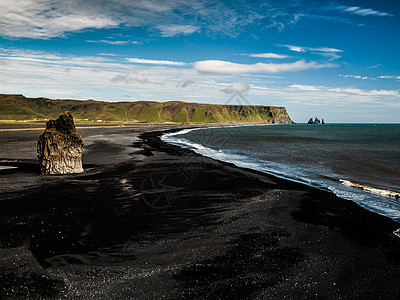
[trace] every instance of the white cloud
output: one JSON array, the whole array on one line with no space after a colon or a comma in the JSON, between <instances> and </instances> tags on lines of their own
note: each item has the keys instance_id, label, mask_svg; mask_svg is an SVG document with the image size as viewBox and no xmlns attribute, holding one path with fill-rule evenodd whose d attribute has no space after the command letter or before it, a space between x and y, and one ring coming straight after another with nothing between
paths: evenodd
<instances>
[{"instance_id":1,"label":"white cloud","mask_svg":"<svg viewBox=\"0 0 400 300\"><path fill-rule=\"evenodd\" d=\"M381 75L383 76L378 76L378 78L383 79L395 79L399 81L400 81L400 77L399 75L395 76L397 75Z\"/></svg>"},{"instance_id":2,"label":"white cloud","mask_svg":"<svg viewBox=\"0 0 400 300\"><path fill-rule=\"evenodd\" d=\"M337 76L345 78L350 78L361 79L362 76L358 75L344 75L340 74Z\"/></svg>"},{"instance_id":3,"label":"white cloud","mask_svg":"<svg viewBox=\"0 0 400 300\"><path fill-rule=\"evenodd\" d=\"M324 117L332 116L332 112L336 110L342 113L347 113L351 116L347 121L354 120L350 114L355 114L361 122L365 117L365 112L376 112L377 108L386 110L385 115L380 120L377 113L374 119L381 122L388 122L388 116L391 115L390 120L396 120L396 113L400 108L400 96L399 91L393 90L377 90L355 89L340 87L333 88L333 87L296 84L292 84L286 87L280 85L278 86L269 84L268 86L262 85L254 86L253 84L247 93L246 99L252 99L257 98L268 99L268 105L274 105L285 106L294 120L300 122L300 120L307 121L309 117L309 113L320 107ZM279 100L274 102L274 98ZM300 119L297 117L303 115Z\"/></svg>"},{"instance_id":4,"label":"white cloud","mask_svg":"<svg viewBox=\"0 0 400 300\"><path fill-rule=\"evenodd\" d=\"M236 82L226 87L228 88L223 89L224 92L228 94L237 94L237 93L241 94L245 92L249 89L249 85L245 83L240 82Z\"/></svg>"},{"instance_id":5,"label":"white cloud","mask_svg":"<svg viewBox=\"0 0 400 300\"><path fill-rule=\"evenodd\" d=\"M109 56L116 57L117 55L113 53L100 53L97 55L105 56Z\"/></svg>"},{"instance_id":6,"label":"white cloud","mask_svg":"<svg viewBox=\"0 0 400 300\"><path fill-rule=\"evenodd\" d=\"M134 84L136 83L145 84L150 82L148 78L144 77L133 77L128 74L118 74L110 79L110 82L113 83L117 83Z\"/></svg>"},{"instance_id":7,"label":"white cloud","mask_svg":"<svg viewBox=\"0 0 400 300\"><path fill-rule=\"evenodd\" d=\"M127 58L128 61L132 63L141 64L147 64L160 65L179 66L184 66L188 65L188 63L182 62L173 61L165 60L157 60L147 59L131 58Z\"/></svg>"},{"instance_id":8,"label":"white cloud","mask_svg":"<svg viewBox=\"0 0 400 300\"><path fill-rule=\"evenodd\" d=\"M0 0L0 36L11 37L22 37L43 39L62 36L69 32L74 32L87 29L95 29L115 27L136 27L158 29L162 36L169 37L184 34L192 34L200 30L210 35L237 36L250 25L254 26L255 22L264 21L273 17L267 8L251 3L225 3L218 1L205 0L188 2L184 0L165 1L161 0L68 0Z\"/></svg>"},{"instance_id":9,"label":"white cloud","mask_svg":"<svg viewBox=\"0 0 400 300\"><path fill-rule=\"evenodd\" d=\"M192 87L196 85L195 81L191 80L185 80L182 82L177 83L176 87L179 88L183 88Z\"/></svg>"},{"instance_id":10,"label":"white cloud","mask_svg":"<svg viewBox=\"0 0 400 300\"><path fill-rule=\"evenodd\" d=\"M134 44L138 44L141 42L134 41L130 41L112 40L86 40L86 42L94 43L98 43L114 45L121 45Z\"/></svg>"},{"instance_id":11,"label":"white cloud","mask_svg":"<svg viewBox=\"0 0 400 300\"><path fill-rule=\"evenodd\" d=\"M335 88L323 86L305 85L297 84L293 84L287 87L295 91L301 91L305 94L293 94L299 99L307 100L308 99L322 99L324 98L329 99L333 102L338 101L348 100L348 104L351 104L353 102L358 103L367 102L371 102L380 103L376 101L379 100L386 96L392 97L391 99L400 99L400 92L397 90L388 90L382 89L378 90L376 89L368 90L356 88L351 88L335 87ZM400 103L396 104L400 105Z\"/></svg>"},{"instance_id":12,"label":"white cloud","mask_svg":"<svg viewBox=\"0 0 400 300\"><path fill-rule=\"evenodd\" d=\"M336 7L344 12L364 16L394 16L393 14L385 12L377 11L373 9L367 8L363 8L356 6L338 6L340 7Z\"/></svg>"},{"instance_id":13,"label":"white cloud","mask_svg":"<svg viewBox=\"0 0 400 300\"><path fill-rule=\"evenodd\" d=\"M97 29L123 26L132 27L140 27L147 26L160 29L163 36L174 36L180 34L192 34L200 28L195 24L179 24L184 21L178 10L186 11L187 15L194 15L198 13L194 6L179 0L167 2L160 0L134 0L130 1L120 0L70 0L66 1L60 0L0 0L0 35L8 37L23 37L44 39L54 37L62 36L66 33L89 29ZM125 41L108 41L102 40L101 43L116 44L123 44ZM173 19L177 24L169 24ZM207 4L201 3L205 8Z\"/></svg>"},{"instance_id":14,"label":"white cloud","mask_svg":"<svg viewBox=\"0 0 400 300\"><path fill-rule=\"evenodd\" d=\"M292 45L282 45L282 46L287 48L292 51L300 53L311 52L315 54L323 56L329 58L330 60L334 60L340 58L340 55L337 54L343 52L343 50L338 49L334 48L324 47L319 47L315 48L309 47L304 47Z\"/></svg>"},{"instance_id":15,"label":"white cloud","mask_svg":"<svg viewBox=\"0 0 400 300\"><path fill-rule=\"evenodd\" d=\"M291 1L275 1L275 3L266 3L258 1L220 1L204 0L196 1L176 0L172 1L158 0L37 0L0 0L0 36L19 38L23 37L44 39L49 38L63 36L67 33L90 29L94 29L118 27L138 27L168 37L184 34L192 34L199 31L213 37L222 36L237 37L242 33L250 30L254 33L253 28L266 29L270 28L281 30L298 22L306 15L309 9Z\"/></svg>"},{"instance_id":16,"label":"white cloud","mask_svg":"<svg viewBox=\"0 0 400 300\"><path fill-rule=\"evenodd\" d=\"M92 9L86 9L82 4L82 9L78 9L77 5L77 1L71 1L60 2L49 0L2 0L0 3L0 31L2 36L17 37L40 38L45 38L61 36L66 32L75 31L91 28L107 28L119 25L118 21L109 16Z\"/></svg>"},{"instance_id":17,"label":"white cloud","mask_svg":"<svg viewBox=\"0 0 400 300\"><path fill-rule=\"evenodd\" d=\"M201 28L197 26L187 25L161 25L156 27L161 31L161 35L164 37L173 37L179 35L186 35L191 34L199 30Z\"/></svg>"},{"instance_id":18,"label":"white cloud","mask_svg":"<svg viewBox=\"0 0 400 300\"><path fill-rule=\"evenodd\" d=\"M371 90L369 93L373 94L371 95L382 96L400 96L400 95L399 91L395 90Z\"/></svg>"},{"instance_id":19,"label":"white cloud","mask_svg":"<svg viewBox=\"0 0 400 300\"><path fill-rule=\"evenodd\" d=\"M292 45L281 45L288 48L289 50L300 53L302 52L306 52L306 48L305 47L301 47Z\"/></svg>"},{"instance_id":20,"label":"white cloud","mask_svg":"<svg viewBox=\"0 0 400 300\"><path fill-rule=\"evenodd\" d=\"M337 76L345 78L350 78L366 80L386 79L394 79L398 81L400 81L400 76L398 75L383 75L375 77L371 77L358 75L346 75L340 74Z\"/></svg>"},{"instance_id":21,"label":"white cloud","mask_svg":"<svg viewBox=\"0 0 400 300\"><path fill-rule=\"evenodd\" d=\"M304 85L292 84L292 85L288 87L296 89L298 90L311 91L316 91L320 90L320 87L318 87L310 85Z\"/></svg>"},{"instance_id":22,"label":"white cloud","mask_svg":"<svg viewBox=\"0 0 400 300\"><path fill-rule=\"evenodd\" d=\"M338 75L339 77L348 78L360 79L365 80L376 80L376 78L375 77L371 77L358 75L346 75L340 74Z\"/></svg>"},{"instance_id":23,"label":"white cloud","mask_svg":"<svg viewBox=\"0 0 400 300\"><path fill-rule=\"evenodd\" d=\"M307 62L302 60L292 63L283 63L279 64L271 63L242 64L234 63L228 61L212 60L207 60L205 61L199 61L194 63L194 68L200 72L206 73L221 74L229 74L270 73L292 72L296 71L300 71L310 69L317 69L334 67L337 65L329 64L319 64L315 62Z\"/></svg>"},{"instance_id":24,"label":"white cloud","mask_svg":"<svg viewBox=\"0 0 400 300\"><path fill-rule=\"evenodd\" d=\"M299 12L303 11L301 7L297 7L297 13L293 13L290 8L290 4L288 8L287 6L286 8L284 4L283 5L281 4L278 9L272 9L268 12L270 13L268 17L263 19L267 20L266 19L270 22L267 22L266 28L275 28L280 31L297 23L304 15L305 14ZM267 8L269 4L265 5L263 6Z\"/></svg>"},{"instance_id":25,"label":"white cloud","mask_svg":"<svg viewBox=\"0 0 400 300\"><path fill-rule=\"evenodd\" d=\"M395 90L367 90L352 88L342 88L337 91L346 93L355 94L362 96L399 96L399 92Z\"/></svg>"},{"instance_id":26,"label":"white cloud","mask_svg":"<svg viewBox=\"0 0 400 300\"><path fill-rule=\"evenodd\" d=\"M373 65L368 67L370 69L378 68L381 67L381 64L377 63Z\"/></svg>"},{"instance_id":27,"label":"white cloud","mask_svg":"<svg viewBox=\"0 0 400 300\"><path fill-rule=\"evenodd\" d=\"M258 54L251 54L247 55L250 57L261 58L273 58L282 59L290 57L288 55L272 53L260 53Z\"/></svg>"},{"instance_id":28,"label":"white cloud","mask_svg":"<svg viewBox=\"0 0 400 300\"><path fill-rule=\"evenodd\" d=\"M343 52L342 50L333 48L323 47L319 47L321 48L304 48L312 51L320 52L333 53Z\"/></svg>"}]
</instances>

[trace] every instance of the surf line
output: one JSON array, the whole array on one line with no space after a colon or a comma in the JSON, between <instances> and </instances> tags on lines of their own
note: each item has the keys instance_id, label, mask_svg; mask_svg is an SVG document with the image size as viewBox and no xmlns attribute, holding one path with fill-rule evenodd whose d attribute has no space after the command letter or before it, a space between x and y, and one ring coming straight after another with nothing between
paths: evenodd
<instances>
[{"instance_id":1,"label":"surf line","mask_svg":"<svg viewBox=\"0 0 400 300\"><path fill-rule=\"evenodd\" d=\"M379 189L362 185L351 182L351 181L339 179L340 183L344 185L349 187L353 187L370 193L386 197L388 197L396 199L400 199L400 193L388 190Z\"/></svg>"}]
</instances>

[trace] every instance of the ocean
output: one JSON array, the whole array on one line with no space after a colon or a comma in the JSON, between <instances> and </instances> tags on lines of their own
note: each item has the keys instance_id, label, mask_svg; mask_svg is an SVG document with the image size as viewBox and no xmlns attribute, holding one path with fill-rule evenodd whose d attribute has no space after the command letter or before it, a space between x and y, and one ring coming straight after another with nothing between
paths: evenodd
<instances>
[{"instance_id":1,"label":"ocean","mask_svg":"<svg viewBox=\"0 0 400 300\"><path fill-rule=\"evenodd\" d=\"M188 129L163 135L162 139L167 142L184 147L211 158L232 163L238 166L256 170L332 192L338 196L355 202L362 207L400 222L400 124L331 124L319 125L297 124L295 125L269 125L218 127L195 129Z\"/></svg>"}]
</instances>

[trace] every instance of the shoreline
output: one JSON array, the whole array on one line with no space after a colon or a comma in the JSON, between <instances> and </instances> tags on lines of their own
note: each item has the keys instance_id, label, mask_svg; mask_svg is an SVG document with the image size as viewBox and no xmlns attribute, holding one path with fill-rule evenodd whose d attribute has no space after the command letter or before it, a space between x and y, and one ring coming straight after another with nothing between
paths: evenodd
<instances>
[{"instance_id":1,"label":"shoreline","mask_svg":"<svg viewBox=\"0 0 400 300\"><path fill-rule=\"evenodd\" d=\"M186 148L163 141L161 138L162 135L170 133L177 132L188 129L189 128L183 128L181 129L173 129L164 131L145 133L142 134L138 137L146 139L146 143L150 141L145 138L150 136L151 140L151 144L156 147L163 148L162 144L177 148L175 153L180 153L183 155L187 155L186 152L190 155L194 155L206 158L230 167L237 168L247 172L253 173L261 176L265 176L271 178L275 181L279 181L281 185L298 185L304 189L309 189L319 191L317 192L327 193L344 201L353 203L354 204L361 209L378 216L389 219L398 225L400 230L400 223L386 216L380 215L376 213L372 212L361 206L357 205L354 201L343 198L337 195L332 191L328 189L324 188L319 188L311 184L307 184L293 179L280 176L271 173L260 171L256 169L248 168L236 165L236 164L220 160L207 156L198 153L191 149ZM198 129L196 127L192 129Z\"/></svg>"},{"instance_id":2,"label":"shoreline","mask_svg":"<svg viewBox=\"0 0 400 300\"><path fill-rule=\"evenodd\" d=\"M247 167L244 165L236 158L230 161L223 160L216 157L216 154L212 155L208 155L198 149L204 147L201 141L199 142L188 140L188 142L184 142L179 139L176 143L173 138L167 137L167 140L162 139L163 135L168 136L169 133L180 133L178 132L186 133L187 129L178 129L176 130L172 130L165 133L160 133L160 138L162 142L186 149L187 149L198 155L207 157L222 163L230 164L236 167L257 172L292 182L298 183L307 186L320 190L335 194L337 196L342 199L354 202L365 209L366 209L378 214L389 218L400 224L400 219L396 216L391 216L384 213L379 213L365 207L360 203L357 203L354 198L344 198L340 193L336 193L327 183L323 184L304 180L294 177L289 174L282 174L272 170L264 170L254 167ZM364 191L366 195L375 195L390 199L394 199L398 200L400 197L400 193L393 189L386 187L374 187L370 185L360 184L347 180L336 178L335 182L347 187L352 187L360 191ZM208 129L206 128L198 128L191 128L188 130ZM213 150L209 148L205 147L207 150ZM222 128L220 127L210 127L213 128ZM258 126L260 125L254 124L253 126ZM284 124L275 124L279 126ZM394 233L399 237L398 233Z\"/></svg>"},{"instance_id":3,"label":"shoreline","mask_svg":"<svg viewBox=\"0 0 400 300\"><path fill-rule=\"evenodd\" d=\"M160 127L151 131L130 128L88 129L87 134L86 173L76 175L40 177L31 169L10 170L0 173L0 180L9 184L10 178L15 182L14 191L0 191L4 195L10 195L0 202L1 220L0 238L1 266L5 272L0 277L1 286L6 287L0 294L5 297L81 298L96 295L105 298L157 298L164 297L177 299L200 298L318 298L335 299L396 298L400 296L400 288L397 280L400 276L400 241L392 232L399 227L395 221L368 211L350 201L339 198L333 194L253 170L246 169L205 157L188 150L162 142L158 136L166 130L181 130L183 126ZM31 132L2 134L9 137L0 147L7 150L17 136L34 138ZM29 150L30 144L26 143L26 151L19 155L34 164ZM33 181L31 187L21 190L17 183Z\"/></svg>"},{"instance_id":4,"label":"shoreline","mask_svg":"<svg viewBox=\"0 0 400 300\"><path fill-rule=\"evenodd\" d=\"M400 223L400 202L396 201L400 198L400 187L397 180L400 175L395 167L397 149L394 145L390 147L385 143L390 137L381 137L382 142L370 149L359 150L367 144L359 142L354 133L350 133L355 140L348 148L357 150L352 157L349 153L345 141L338 143L340 138L349 139L343 135L347 131L353 132L349 126L341 128L334 124L332 130L327 131L321 127L315 131L308 125L301 125L298 129L291 126L282 125L276 130L267 126L257 126L247 129L243 127L224 129L226 128L212 129L208 132L184 130L174 134L167 134L162 137L163 141L188 149L211 158L232 163L239 167L257 170L267 174L332 192L339 197L352 201L369 210L390 218ZM355 132L376 135L376 125L367 127L370 131L363 129L357 125ZM259 133L254 145L248 145L246 141L246 134L252 135L253 130ZM279 138L280 132L284 136L294 134L294 143L289 143L283 138ZM307 139L311 136L318 136L322 139L317 142ZM300 136L306 140L301 145L296 139ZM271 144L265 139L272 138ZM335 142L331 142L335 137L339 139ZM383 127L383 132L390 129ZM394 143L399 142L395 138Z\"/></svg>"}]
</instances>

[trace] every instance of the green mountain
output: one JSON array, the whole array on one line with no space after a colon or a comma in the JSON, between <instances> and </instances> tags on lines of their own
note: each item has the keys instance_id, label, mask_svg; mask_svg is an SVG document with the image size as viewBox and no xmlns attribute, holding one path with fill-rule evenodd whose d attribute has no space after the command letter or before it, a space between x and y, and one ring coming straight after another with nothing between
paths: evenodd
<instances>
[{"instance_id":1,"label":"green mountain","mask_svg":"<svg viewBox=\"0 0 400 300\"><path fill-rule=\"evenodd\" d=\"M0 94L0 120L41 120L55 118L65 111L70 111L73 115L75 120L79 122L88 122L100 120L108 122L149 123L164 123L168 122L179 123L293 123L284 107L237 105L222 105L190 103L175 101L166 102L162 103L150 101L124 102L108 102L89 100L53 100L45 98L27 98L21 95Z\"/></svg>"}]
</instances>

